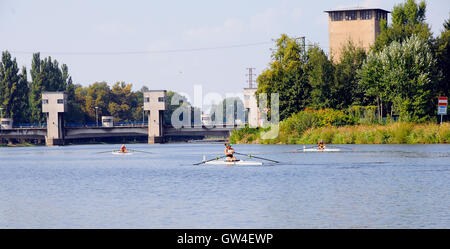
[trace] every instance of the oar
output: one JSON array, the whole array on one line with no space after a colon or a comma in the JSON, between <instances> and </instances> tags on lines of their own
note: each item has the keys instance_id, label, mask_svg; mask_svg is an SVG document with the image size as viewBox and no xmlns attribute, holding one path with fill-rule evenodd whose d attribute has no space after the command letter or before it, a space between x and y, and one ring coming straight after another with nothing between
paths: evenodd
<instances>
[{"instance_id":1,"label":"oar","mask_svg":"<svg viewBox=\"0 0 450 249\"><path fill-rule=\"evenodd\" d=\"M345 149L352 150L356 150L358 149L343 147L331 145L329 145L329 147L333 147Z\"/></svg>"},{"instance_id":2,"label":"oar","mask_svg":"<svg viewBox=\"0 0 450 249\"><path fill-rule=\"evenodd\" d=\"M96 152L96 154L106 153L110 153L114 151L112 150L113 151L109 150L111 151L106 151Z\"/></svg>"},{"instance_id":3,"label":"oar","mask_svg":"<svg viewBox=\"0 0 450 249\"><path fill-rule=\"evenodd\" d=\"M199 163L194 164L192 165L197 165L202 164L206 162L207 162L220 159L220 158L227 157L225 156L220 156L222 157L218 157L205 161L203 161Z\"/></svg>"},{"instance_id":4,"label":"oar","mask_svg":"<svg viewBox=\"0 0 450 249\"><path fill-rule=\"evenodd\" d=\"M251 155L244 154L235 152L235 154L243 155L248 157L252 157L255 158L269 161L277 163L280 163L277 161L273 160L264 158L258 157Z\"/></svg>"},{"instance_id":5,"label":"oar","mask_svg":"<svg viewBox=\"0 0 450 249\"><path fill-rule=\"evenodd\" d=\"M154 154L152 152L142 151L138 150L130 149L130 151L142 152L143 153Z\"/></svg>"},{"instance_id":6,"label":"oar","mask_svg":"<svg viewBox=\"0 0 450 249\"><path fill-rule=\"evenodd\" d=\"M305 149L316 148L316 146L309 147L303 146L302 150ZM292 152L296 152L300 149L295 149L293 150L292 151Z\"/></svg>"}]
</instances>

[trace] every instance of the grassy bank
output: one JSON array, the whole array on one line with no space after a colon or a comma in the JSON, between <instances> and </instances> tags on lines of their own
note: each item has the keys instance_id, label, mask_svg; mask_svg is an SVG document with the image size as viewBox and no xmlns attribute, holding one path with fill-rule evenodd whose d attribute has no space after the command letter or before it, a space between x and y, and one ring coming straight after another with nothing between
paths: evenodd
<instances>
[{"instance_id":1,"label":"grassy bank","mask_svg":"<svg viewBox=\"0 0 450 249\"><path fill-rule=\"evenodd\" d=\"M32 143L26 142L22 142L20 143L0 143L0 147L24 147L35 146L39 146L37 145Z\"/></svg>"},{"instance_id":2,"label":"grassy bank","mask_svg":"<svg viewBox=\"0 0 450 249\"><path fill-rule=\"evenodd\" d=\"M286 128L286 124L281 123L278 137L271 139L261 139L261 135L268 129L258 129L246 128L233 132L230 138L230 142L234 143L267 144L316 144L319 140L324 139L326 143L341 144L439 144L443 144L450 143L450 123L444 123L440 125L432 123L419 124L402 122L398 122L385 125L350 125L338 127L334 126L313 127L307 129L300 133Z\"/></svg>"}]
</instances>

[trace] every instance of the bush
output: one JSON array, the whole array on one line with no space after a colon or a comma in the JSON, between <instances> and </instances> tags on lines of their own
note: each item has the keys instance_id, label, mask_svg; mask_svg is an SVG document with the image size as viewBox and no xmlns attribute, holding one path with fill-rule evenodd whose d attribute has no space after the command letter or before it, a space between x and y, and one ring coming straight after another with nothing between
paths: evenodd
<instances>
[{"instance_id":1,"label":"bush","mask_svg":"<svg viewBox=\"0 0 450 249\"><path fill-rule=\"evenodd\" d=\"M345 114L345 112L341 110L327 109L324 109L316 111L304 110L307 112L313 112L317 117L317 126L321 127L324 126L336 126L353 125L354 123L354 119L347 114Z\"/></svg>"},{"instance_id":2,"label":"bush","mask_svg":"<svg viewBox=\"0 0 450 249\"><path fill-rule=\"evenodd\" d=\"M280 122L278 137L274 139L261 139L261 132L270 130L270 127L264 128L251 128L247 127L233 131L230 137L230 143L252 143L275 144L316 144L319 140L324 139L326 143L343 144L385 144L450 143L450 123L444 123L440 125L429 123L393 122L389 119L383 123L387 125L377 125L376 106L361 107L363 106L353 106L347 110L347 114L343 111L330 109L317 110L307 109L301 112L293 114L288 118ZM354 124L360 124L355 127Z\"/></svg>"},{"instance_id":3,"label":"bush","mask_svg":"<svg viewBox=\"0 0 450 249\"><path fill-rule=\"evenodd\" d=\"M230 143L231 143L235 144L244 142L245 143L255 140L257 134L260 128L251 128L247 126L244 126L246 127L240 129L234 130L233 131L229 138Z\"/></svg>"},{"instance_id":4,"label":"bush","mask_svg":"<svg viewBox=\"0 0 450 249\"><path fill-rule=\"evenodd\" d=\"M448 122L446 122L439 126L439 130L438 135L439 139L439 143L450 143L450 123Z\"/></svg>"}]
</instances>

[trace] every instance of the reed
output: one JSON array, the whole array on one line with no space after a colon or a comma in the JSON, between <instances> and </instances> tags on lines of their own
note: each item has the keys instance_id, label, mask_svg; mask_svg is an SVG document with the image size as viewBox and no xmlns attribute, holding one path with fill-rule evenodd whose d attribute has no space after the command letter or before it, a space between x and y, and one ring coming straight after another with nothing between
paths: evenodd
<instances>
[{"instance_id":1,"label":"reed","mask_svg":"<svg viewBox=\"0 0 450 249\"><path fill-rule=\"evenodd\" d=\"M425 124L418 124L402 122L381 126L383 125L366 125L335 127L330 127L314 128L302 135L301 142L316 143L317 140L324 139L329 143L344 144L425 144L448 143L450 142L450 123L445 123L441 125L431 123Z\"/></svg>"},{"instance_id":2,"label":"reed","mask_svg":"<svg viewBox=\"0 0 450 249\"><path fill-rule=\"evenodd\" d=\"M239 133L240 140L235 134L239 134L234 132L232 136L235 142L244 143L275 144L315 144L322 139L327 143L338 144L425 144L450 143L450 123L448 122L441 125L433 123L419 123L397 122L384 125L360 125L344 126L338 127L334 126L312 127L301 133L298 130L289 128L295 126L291 124L288 126L284 125L280 125L280 132L277 138L269 140L262 140L259 135L261 130L255 129L250 132L248 131Z\"/></svg>"}]
</instances>

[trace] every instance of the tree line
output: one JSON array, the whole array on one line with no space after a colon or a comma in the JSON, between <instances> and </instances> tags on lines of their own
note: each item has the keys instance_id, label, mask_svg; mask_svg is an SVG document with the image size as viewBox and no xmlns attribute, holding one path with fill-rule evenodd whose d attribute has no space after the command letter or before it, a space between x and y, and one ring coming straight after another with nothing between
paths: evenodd
<instances>
[{"instance_id":1,"label":"tree line","mask_svg":"<svg viewBox=\"0 0 450 249\"><path fill-rule=\"evenodd\" d=\"M428 121L436 115L436 100L438 96L448 96L450 92L450 51L450 19L446 20L439 36L434 37L425 21L426 5L424 1L417 3L413 0L407 0L406 2L395 6L392 12L392 23L388 25L385 19L380 20L381 32L372 48L368 51L350 42L342 48L340 60L335 62L317 45L313 45L304 50L297 40L284 34L276 40L276 48L272 51L270 66L257 77L258 93L279 93L280 113L280 121L307 108L318 109L332 108L342 110L354 106L376 106L379 118L397 116L404 121ZM3 51L0 66L0 108L3 108L3 116L13 118L15 123L45 123L45 117L41 110L42 101L41 96L42 91L64 91L68 96L68 107L70 111L64 115L66 122L75 123L96 122L96 106L99 116L106 115L114 116L115 121L127 121L142 120L143 110L143 92L149 89L145 87L133 92L131 83L117 82L110 87L107 82L97 82L85 87L79 84L74 84L67 65L61 64L49 57L42 59L39 52L33 55L30 73L31 79L27 79L27 71L25 67L19 68L16 61L8 51ZM191 110L180 113L180 120L190 115L191 120L200 120L200 112L191 106L187 100L179 97L180 104ZM171 98L177 93L168 91L166 101L169 108L164 117L166 123L170 123L172 114L179 106L171 104ZM227 103L212 108L212 114L220 109L225 113ZM224 121L232 118L225 115ZM237 109L235 105L233 115Z\"/></svg>"},{"instance_id":2,"label":"tree line","mask_svg":"<svg viewBox=\"0 0 450 249\"><path fill-rule=\"evenodd\" d=\"M434 37L429 26L425 21L426 5L424 1L417 3L413 0L408 0L404 3L394 6L392 13L392 23L388 25L385 19L380 20L381 32L377 37L375 44L368 51L349 41L342 49L340 60L336 61L328 57L324 51L317 45L312 45L305 51L297 40L284 34L276 40L276 47L271 54L272 60L267 69L257 77L258 87L257 94L266 93L279 93L280 101L280 119L283 120L307 108L318 109L332 108L342 110L354 106L376 106L379 119L395 116L404 121L422 121L431 120L437 113L437 96L448 96L450 92L449 82L450 58L449 50L450 42L450 19L446 20L439 36Z\"/></svg>"},{"instance_id":3,"label":"tree line","mask_svg":"<svg viewBox=\"0 0 450 249\"><path fill-rule=\"evenodd\" d=\"M150 90L145 86L138 90L133 92L131 83L117 82L111 86L106 82L95 82L85 87L79 84L74 84L67 65L65 64L60 65L57 60L48 57L41 60L40 53L33 53L31 71L30 69L31 80L27 80L27 70L24 66L20 71L17 62L8 51L3 51L0 66L0 107L2 111L3 117L13 118L15 124L24 123L46 123L45 116L42 112L42 91L59 91L67 93L67 103L69 111L65 115L65 123L83 123L96 122L96 114L99 118L104 115L113 116L115 122L126 121L138 121L147 120L143 112L143 92ZM166 101L168 108L164 117L165 123L170 123L172 113L179 105L172 105L171 100L176 92L168 91ZM193 109L185 97L181 97L180 104Z\"/></svg>"}]
</instances>

